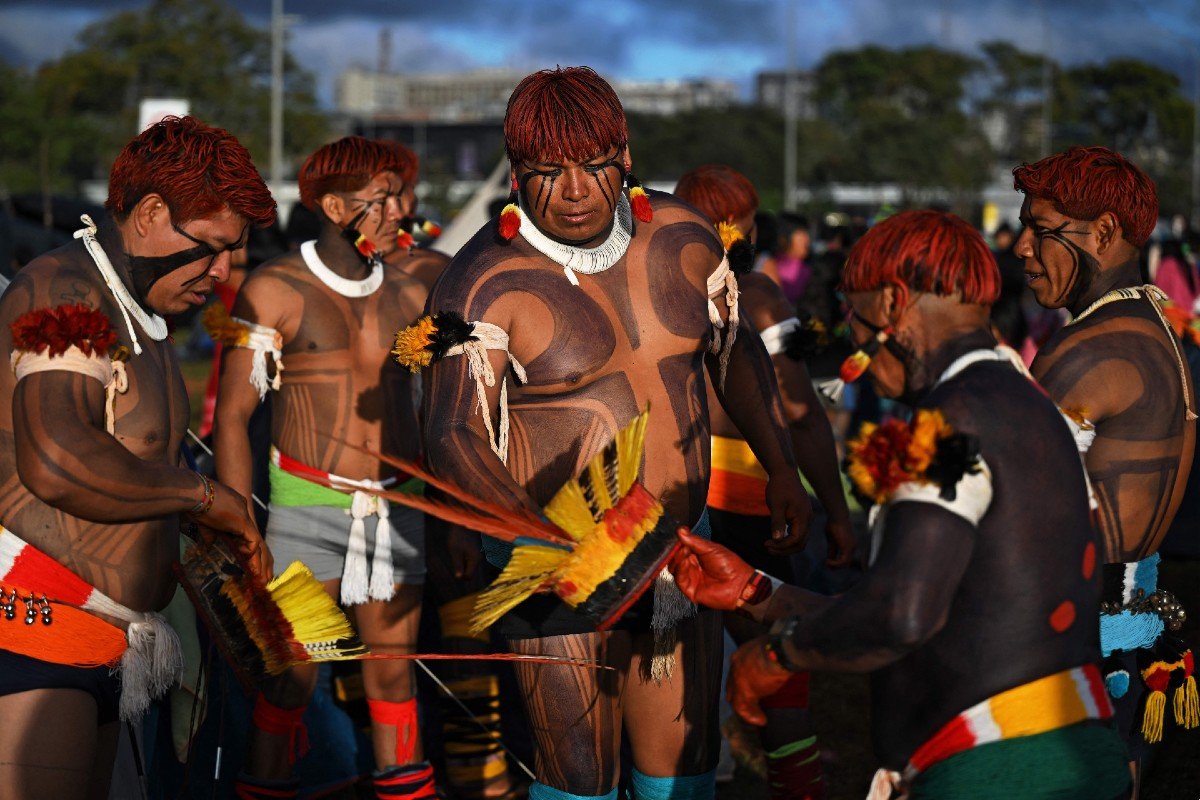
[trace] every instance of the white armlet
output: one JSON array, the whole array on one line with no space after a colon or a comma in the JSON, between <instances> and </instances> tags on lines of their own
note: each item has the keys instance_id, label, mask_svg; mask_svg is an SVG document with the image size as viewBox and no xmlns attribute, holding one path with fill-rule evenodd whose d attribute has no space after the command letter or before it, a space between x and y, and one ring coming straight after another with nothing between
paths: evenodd
<instances>
[{"instance_id":1,"label":"white armlet","mask_svg":"<svg viewBox=\"0 0 1200 800\"><path fill-rule=\"evenodd\" d=\"M509 426L506 379L502 378L499 402L499 436L494 430L484 388L495 386L496 377L487 354L488 350L503 350L518 380L524 384L527 377L522 366L509 351L509 338L507 332L493 324L480 321L472 323L474 339L451 347L445 351L445 357L462 354L467 357L470 377L476 381L476 394L478 406L486 428L492 450L503 463L507 463L508 436Z\"/></svg>"},{"instance_id":2,"label":"white armlet","mask_svg":"<svg viewBox=\"0 0 1200 800\"><path fill-rule=\"evenodd\" d=\"M801 327L801 321L796 317L791 317L767 328L760 332L760 336L769 355L775 355L783 352L786 346L788 336L794 331Z\"/></svg>"},{"instance_id":3,"label":"white armlet","mask_svg":"<svg viewBox=\"0 0 1200 800\"><path fill-rule=\"evenodd\" d=\"M94 353L86 355L76 345L71 345L63 354L51 356L48 350L40 354L26 350L14 350L10 357L10 363L17 381L29 375L49 371L65 371L78 373L96 379L104 386L106 395L105 409L106 431L112 435L115 428L115 394L127 392L128 383L124 362Z\"/></svg>"}]
</instances>

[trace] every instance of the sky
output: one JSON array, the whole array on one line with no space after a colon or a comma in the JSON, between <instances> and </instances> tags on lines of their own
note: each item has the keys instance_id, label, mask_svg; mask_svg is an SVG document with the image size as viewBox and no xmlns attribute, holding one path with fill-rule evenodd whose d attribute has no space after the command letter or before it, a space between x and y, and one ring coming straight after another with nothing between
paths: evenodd
<instances>
[{"instance_id":1,"label":"sky","mask_svg":"<svg viewBox=\"0 0 1200 800\"><path fill-rule=\"evenodd\" d=\"M831 51L873 44L894 47L931 43L972 53L981 41L1004 38L1031 52L1047 49L1057 61L1068 64L1126 56L1139 57L1179 74L1190 94L1200 52L1200 3L1195 0L602 0L523 0L519 2L468 0L285 0L285 12L301 19L290 29L289 50L317 76L320 101L329 106L336 74L353 65L376 67L381 29L391 30L391 69L403 72L443 72L485 67L504 67L529 71L557 64L588 64L612 78L638 80L709 77L735 80L748 95L757 71L784 68L789 60L788 28L794 26L794 61L799 68L812 67ZM0 58L29 67L68 51L80 29L114 11L148 6L148 0L0 0ZM234 3L252 23L267 25L271 0L244 0Z\"/></svg>"}]
</instances>

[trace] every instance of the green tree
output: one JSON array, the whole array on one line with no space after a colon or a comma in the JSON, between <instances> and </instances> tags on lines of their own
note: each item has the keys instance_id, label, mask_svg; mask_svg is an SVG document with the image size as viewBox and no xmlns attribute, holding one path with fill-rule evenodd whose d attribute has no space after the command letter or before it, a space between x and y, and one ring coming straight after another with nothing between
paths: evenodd
<instances>
[{"instance_id":1,"label":"green tree","mask_svg":"<svg viewBox=\"0 0 1200 800\"><path fill-rule=\"evenodd\" d=\"M1156 66L1135 59L1120 58L1097 64L1085 64L1065 70L1056 87L1054 141L1056 151L1074 144L1101 144L1121 152L1139 164L1156 181L1162 214L1186 213L1190 207L1190 170L1193 105L1182 95L1180 78Z\"/></svg>"},{"instance_id":2,"label":"green tree","mask_svg":"<svg viewBox=\"0 0 1200 800\"><path fill-rule=\"evenodd\" d=\"M812 165L815 173L845 181L898 183L908 197L918 201L931 190L950 191L958 200L956 206L966 202L986 181L992 154L988 145L969 112L965 83L981 69L981 62L966 55L929 46L892 50L873 45L855 50L830 53L817 67L817 98L822 118L840 134L841 142L819 163Z\"/></svg>"},{"instance_id":3,"label":"green tree","mask_svg":"<svg viewBox=\"0 0 1200 800\"><path fill-rule=\"evenodd\" d=\"M1054 77L1059 71L1059 65L1039 54L1023 51L1011 43L1003 41L992 41L981 44L980 48L985 57L988 69L987 89L979 104L979 110L985 121L998 123L1001 128L997 133L1000 141L996 143L996 158L1005 163L1018 163L1035 160L1043 155L1043 111L1046 99L1045 78L1051 77L1050 87L1052 91Z\"/></svg>"},{"instance_id":4,"label":"green tree","mask_svg":"<svg viewBox=\"0 0 1200 800\"><path fill-rule=\"evenodd\" d=\"M32 98L25 98L36 112L29 138L14 160L28 164L47 163L51 188L64 191L86 179L105 176L118 151L135 132L139 100L148 97L181 97L189 99L193 115L229 130L248 146L258 165L265 168L269 157L270 45L268 33L249 25L237 10L222 0L154 0L146 8L116 13L86 28L79 36L78 47L57 60L43 65L32 79ZM285 60L285 155L292 164L327 137L328 123L316 108L313 78L288 56ZM31 190L29 170L0 163L0 181L12 191ZM11 104L8 92L0 89L0 115L19 112L5 109Z\"/></svg>"}]
</instances>

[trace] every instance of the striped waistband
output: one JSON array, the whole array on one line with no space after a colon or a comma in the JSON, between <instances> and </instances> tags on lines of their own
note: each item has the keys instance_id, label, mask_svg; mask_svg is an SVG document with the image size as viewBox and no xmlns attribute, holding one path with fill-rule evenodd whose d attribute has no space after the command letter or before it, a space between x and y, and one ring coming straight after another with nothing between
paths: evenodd
<instances>
[{"instance_id":1,"label":"striped waistband","mask_svg":"<svg viewBox=\"0 0 1200 800\"><path fill-rule=\"evenodd\" d=\"M770 512L766 504L766 490L768 475L744 440L714 435L711 440L711 472L707 502L707 506L732 513L754 516L768 516Z\"/></svg>"},{"instance_id":2,"label":"striped waistband","mask_svg":"<svg viewBox=\"0 0 1200 800\"><path fill-rule=\"evenodd\" d=\"M46 595L48 599L94 613L101 613L128 623L142 622L147 616L121 605L68 569L55 559L20 538L10 530L0 526L0 584L25 588Z\"/></svg>"},{"instance_id":3,"label":"striped waistband","mask_svg":"<svg viewBox=\"0 0 1200 800\"><path fill-rule=\"evenodd\" d=\"M397 485L401 491L416 494L423 493L424 482L407 474L399 472L395 475L379 481L351 479L309 466L283 453L273 445L270 450L269 475L271 482L271 503L283 507L315 505L351 508L353 500L352 492L366 488L390 488Z\"/></svg>"},{"instance_id":4,"label":"striped waistband","mask_svg":"<svg viewBox=\"0 0 1200 800\"><path fill-rule=\"evenodd\" d=\"M1043 677L993 696L960 713L920 747L912 756L904 772L904 780L909 783L916 775L937 763L966 750L1002 740L1043 733L1091 719L1102 720L1111 717L1113 712L1098 667L1088 664Z\"/></svg>"}]
</instances>

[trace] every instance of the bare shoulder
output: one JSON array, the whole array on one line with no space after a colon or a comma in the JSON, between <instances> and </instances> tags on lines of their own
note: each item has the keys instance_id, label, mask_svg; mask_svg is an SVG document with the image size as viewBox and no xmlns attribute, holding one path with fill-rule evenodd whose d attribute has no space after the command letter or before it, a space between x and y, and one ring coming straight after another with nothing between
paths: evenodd
<instances>
[{"instance_id":1,"label":"bare shoulder","mask_svg":"<svg viewBox=\"0 0 1200 800\"><path fill-rule=\"evenodd\" d=\"M674 194L649 189L647 193L650 200L654 215L654 222L667 225L683 222L690 222L698 224L713 232L714 239L716 239L715 230L704 215L688 203Z\"/></svg>"},{"instance_id":2,"label":"bare shoulder","mask_svg":"<svg viewBox=\"0 0 1200 800\"><path fill-rule=\"evenodd\" d=\"M1072 385L1085 380L1108 380L1106 373L1118 368L1121 362L1136 362L1153 357L1156 351L1166 352L1170 345L1159 322L1151 309L1123 302L1109 305L1077 323L1066 326L1055 333L1040 350L1031 367L1034 377L1054 393L1050 385L1069 381Z\"/></svg>"},{"instance_id":3,"label":"bare shoulder","mask_svg":"<svg viewBox=\"0 0 1200 800\"><path fill-rule=\"evenodd\" d=\"M252 270L240 288L234 308L234 313L251 321L274 327L294 307L301 308L303 301L301 291L303 284L303 274L306 270L298 253L287 253L266 262Z\"/></svg>"},{"instance_id":4,"label":"bare shoulder","mask_svg":"<svg viewBox=\"0 0 1200 800\"><path fill-rule=\"evenodd\" d=\"M97 269L79 243L71 243L36 258L18 272L0 300L0 321L6 326L21 314L34 309L80 304L108 311L111 299Z\"/></svg>"},{"instance_id":5,"label":"bare shoulder","mask_svg":"<svg viewBox=\"0 0 1200 800\"><path fill-rule=\"evenodd\" d=\"M650 223L637 223L636 238L646 237L647 266L651 273L661 275L665 266L667 274L675 274L674 264L681 264L689 282L697 286L703 286L708 277L716 270L721 261L723 250L714 226L694 208L674 195L652 190L648 192L654 217Z\"/></svg>"},{"instance_id":6,"label":"bare shoulder","mask_svg":"<svg viewBox=\"0 0 1200 800\"><path fill-rule=\"evenodd\" d=\"M448 259L431 293L429 305L432 311L453 311L467 316L473 298L481 287L515 261L530 262L540 256L518 236L510 241L504 241L497 235L495 221L489 220L459 251L452 259Z\"/></svg>"},{"instance_id":7,"label":"bare shoulder","mask_svg":"<svg viewBox=\"0 0 1200 800\"><path fill-rule=\"evenodd\" d=\"M390 265L422 283L427 291L432 291L433 287L447 266L451 261L451 257L439 251L428 249L415 249L410 252L402 254L389 261Z\"/></svg>"},{"instance_id":8,"label":"bare shoulder","mask_svg":"<svg viewBox=\"0 0 1200 800\"><path fill-rule=\"evenodd\" d=\"M756 330L761 331L795 316L795 310L787 300L780 287L768 276L760 272L751 272L738 278L740 292L739 303L742 313L749 319Z\"/></svg>"}]
</instances>

